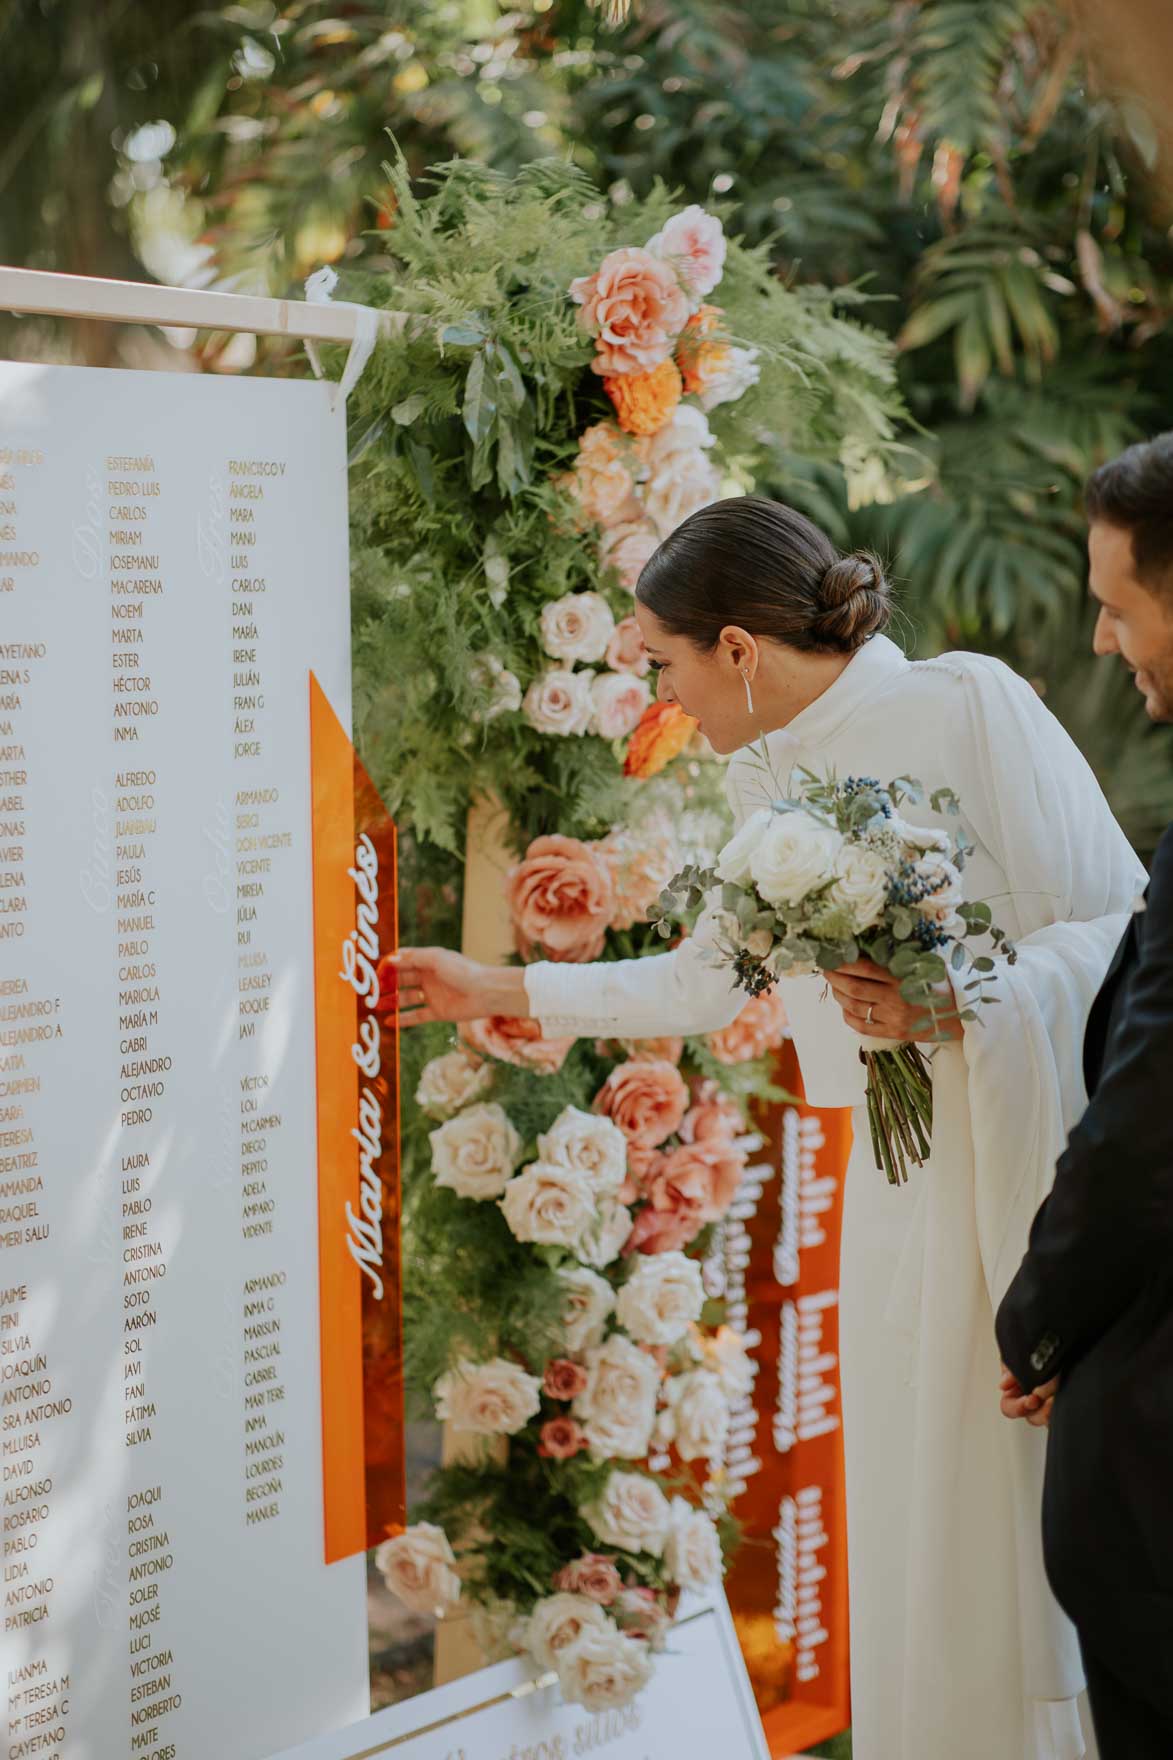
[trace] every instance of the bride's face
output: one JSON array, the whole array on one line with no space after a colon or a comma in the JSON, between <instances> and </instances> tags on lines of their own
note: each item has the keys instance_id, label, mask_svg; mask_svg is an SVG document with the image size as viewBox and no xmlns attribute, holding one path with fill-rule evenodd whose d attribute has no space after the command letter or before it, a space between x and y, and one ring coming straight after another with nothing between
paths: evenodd
<instances>
[{"instance_id":1,"label":"bride's face","mask_svg":"<svg viewBox=\"0 0 1173 1760\"><path fill-rule=\"evenodd\" d=\"M701 730L715 751L725 755L752 741L761 731L761 713L750 714L746 690L746 673L752 681L758 669L759 647L746 632L732 627L725 629L711 653L702 650L688 638L670 633L647 607L637 601L634 612L657 677L657 697L660 702L675 703L699 722Z\"/></svg>"}]
</instances>

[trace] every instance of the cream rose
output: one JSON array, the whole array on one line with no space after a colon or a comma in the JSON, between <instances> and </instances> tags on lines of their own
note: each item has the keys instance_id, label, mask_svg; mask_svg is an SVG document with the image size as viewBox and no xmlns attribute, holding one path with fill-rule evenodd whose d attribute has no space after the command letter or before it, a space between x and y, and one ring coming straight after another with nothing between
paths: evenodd
<instances>
[{"instance_id":1,"label":"cream rose","mask_svg":"<svg viewBox=\"0 0 1173 1760\"><path fill-rule=\"evenodd\" d=\"M449 1542L441 1528L420 1522L410 1527L403 1533L382 1543L375 1551L374 1561L389 1590L404 1605L416 1613L441 1614L460 1600L462 1584L455 1568L456 1560Z\"/></svg>"},{"instance_id":2,"label":"cream rose","mask_svg":"<svg viewBox=\"0 0 1173 1760\"><path fill-rule=\"evenodd\" d=\"M620 1291L617 1300L617 1317L620 1324L638 1344L671 1345L684 1337L692 1323L699 1319L705 1300L700 1264L680 1251L642 1258Z\"/></svg>"},{"instance_id":3,"label":"cream rose","mask_svg":"<svg viewBox=\"0 0 1173 1760\"><path fill-rule=\"evenodd\" d=\"M727 1400L730 1404L748 1397L752 1390L758 1367L747 1347L747 1340L733 1328L722 1325L714 1335L705 1339L702 1347L705 1365L718 1376Z\"/></svg>"},{"instance_id":4,"label":"cream rose","mask_svg":"<svg viewBox=\"0 0 1173 1760\"><path fill-rule=\"evenodd\" d=\"M757 364L759 349L731 345L726 348L724 358L713 369L706 373L705 382L699 396L700 405L707 412L722 404L737 400L760 379L760 368Z\"/></svg>"},{"instance_id":5,"label":"cream rose","mask_svg":"<svg viewBox=\"0 0 1173 1760\"><path fill-rule=\"evenodd\" d=\"M500 1203L508 1226L516 1239L533 1244L576 1247L598 1218L592 1185L586 1175L564 1165L534 1162L509 1181Z\"/></svg>"},{"instance_id":6,"label":"cream rose","mask_svg":"<svg viewBox=\"0 0 1173 1760\"><path fill-rule=\"evenodd\" d=\"M729 1426L728 1402L719 1376L710 1369L698 1369L668 1380L666 1391L672 1422L673 1437L678 1454L685 1460L713 1460L719 1456L727 1438Z\"/></svg>"},{"instance_id":7,"label":"cream rose","mask_svg":"<svg viewBox=\"0 0 1173 1760\"><path fill-rule=\"evenodd\" d=\"M420 1107L433 1116L444 1116L457 1111L487 1091L492 1081L492 1069L486 1064L461 1047L427 1062L422 1071L415 1096Z\"/></svg>"},{"instance_id":8,"label":"cream rose","mask_svg":"<svg viewBox=\"0 0 1173 1760\"><path fill-rule=\"evenodd\" d=\"M587 1267L561 1269L557 1274L565 1292L562 1322L566 1348L571 1351L581 1352L601 1342L607 1320L615 1305L614 1293L610 1284Z\"/></svg>"},{"instance_id":9,"label":"cream rose","mask_svg":"<svg viewBox=\"0 0 1173 1760\"><path fill-rule=\"evenodd\" d=\"M602 659L615 633L614 618L605 600L596 592L584 591L569 593L543 607L541 614L541 637L544 650L553 658L567 662L594 663Z\"/></svg>"},{"instance_id":10,"label":"cream rose","mask_svg":"<svg viewBox=\"0 0 1173 1760\"><path fill-rule=\"evenodd\" d=\"M516 1434L540 1408L541 1381L511 1361L498 1357L480 1365L464 1358L437 1382L433 1391L437 1416L442 1421L451 1422L455 1428L483 1435Z\"/></svg>"},{"instance_id":11,"label":"cream rose","mask_svg":"<svg viewBox=\"0 0 1173 1760\"><path fill-rule=\"evenodd\" d=\"M775 815L767 807L755 810L721 850L715 866L716 875L719 880L744 887L750 884L752 859Z\"/></svg>"},{"instance_id":12,"label":"cream rose","mask_svg":"<svg viewBox=\"0 0 1173 1760\"><path fill-rule=\"evenodd\" d=\"M538 1137L539 1161L568 1167L584 1175L597 1195L617 1193L625 1178L627 1161L627 1140L622 1131L608 1119L568 1105L559 1115L549 1130Z\"/></svg>"},{"instance_id":13,"label":"cream rose","mask_svg":"<svg viewBox=\"0 0 1173 1760\"><path fill-rule=\"evenodd\" d=\"M694 1509L682 1499L674 1499L671 1511L672 1522L665 1548L665 1564L673 1579L683 1589L700 1592L720 1581L723 1574L723 1561L719 1537L714 1524L704 1512Z\"/></svg>"},{"instance_id":14,"label":"cream rose","mask_svg":"<svg viewBox=\"0 0 1173 1760\"><path fill-rule=\"evenodd\" d=\"M535 1605L525 1630L525 1647L543 1670L556 1669L561 1656L573 1648L588 1631L606 1632L614 1629L613 1623L598 1603L582 1594L559 1592L540 1601Z\"/></svg>"},{"instance_id":15,"label":"cream rose","mask_svg":"<svg viewBox=\"0 0 1173 1760\"><path fill-rule=\"evenodd\" d=\"M462 1198L483 1200L500 1197L521 1153L521 1140L501 1106L490 1102L472 1106L429 1133L434 1177L438 1185L450 1187Z\"/></svg>"},{"instance_id":16,"label":"cream rose","mask_svg":"<svg viewBox=\"0 0 1173 1760\"><path fill-rule=\"evenodd\" d=\"M654 476L674 455L710 449L715 443L706 415L694 405L680 404L675 411L673 417L652 436L637 443L637 452L642 465L650 477Z\"/></svg>"},{"instance_id":17,"label":"cream rose","mask_svg":"<svg viewBox=\"0 0 1173 1760\"><path fill-rule=\"evenodd\" d=\"M527 721L538 733L567 737L585 734L590 726L593 713L591 689L593 674L589 672L576 673L569 670L552 670L533 682L525 693L523 708Z\"/></svg>"},{"instance_id":18,"label":"cream rose","mask_svg":"<svg viewBox=\"0 0 1173 1760\"><path fill-rule=\"evenodd\" d=\"M720 480L718 474L700 449L689 449L673 453L653 475L644 491L644 507L661 537L665 538L693 513L720 498Z\"/></svg>"},{"instance_id":19,"label":"cream rose","mask_svg":"<svg viewBox=\"0 0 1173 1760\"><path fill-rule=\"evenodd\" d=\"M631 1234L632 1220L630 1211L620 1202L608 1195L598 1199L598 1219L578 1241L574 1248L575 1256L586 1265L601 1268L610 1265L620 1256Z\"/></svg>"},{"instance_id":20,"label":"cream rose","mask_svg":"<svg viewBox=\"0 0 1173 1760\"><path fill-rule=\"evenodd\" d=\"M941 852L931 851L914 864L914 878L934 889L915 908L930 921L950 933L957 933L958 908L964 900L962 875L953 862Z\"/></svg>"},{"instance_id":21,"label":"cream rose","mask_svg":"<svg viewBox=\"0 0 1173 1760\"><path fill-rule=\"evenodd\" d=\"M608 645L605 657L607 665L615 672L629 673L641 678L645 677L650 669L650 661L638 622L632 614L623 618L616 624L615 631Z\"/></svg>"},{"instance_id":22,"label":"cream rose","mask_svg":"<svg viewBox=\"0 0 1173 1760\"><path fill-rule=\"evenodd\" d=\"M651 691L647 680L626 672L601 672L595 675L591 688L592 714L591 730L604 739L612 740L625 738L634 731L651 701Z\"/></svg>"},{"instance_id":23,"label":"cream rose","mask_svg":"<svg viewBox=\"0 0 1173 1760\"><path fill-rule=\"evenodd\" d=\"M657 1394L661 1376L656 1360L618 1332L586 1354L587 1386L573 1403L572 1414L582 1425L593 1458L641 1459L647 1454L655 1419Z\"/></svg>"},{"instance_id":24,"label":"cream rose","mask_svg":"<svg viewBox=\"0 0 1173 1760\"><path fill-rule=\"evenodd\" d=\"M566 1703L580 1704L592 1715L623 1707L630 1703L650 1680L653 1668L647 1645L612 1628L604 1632L591 1630L559 1660L558 1675L561 1692Z\"/></svg>"},{"instance_id":25,"label":"cream rose","mask_svg":"<svg viewBox=\"0 0 1173 1760\"><path fill-rule=\"evenodd\" d=\"M634 592L640 573L659 545L659 535L650 522L645 519L613 526L606 534L600 548L600 562L616 570L622 586L630 592Z\"/></svg>"},{"instance_id":26,"label":"cream rose","mask_svg":"<svg viewBox=\"0 0 1173 1760\"><path fill-rule=\"evenodd\" d=\"M635 1553L646 1551L658 1557L662 1554L671 1526L671 1511L668 1501L654 1481L643 1474L616 1470L612 1472L598 1501L583 1508L582 1515L602 1543Z\"/></svg>"},{"instance_id":27,"label":"cream rose","mask_svg":"<svg viewBox=\"0 0 1173 1760\"><path fill-rule=\"evenodd\" d=\"M837 830L821 823L804 811L771 814L771 821L750 857L751 875L762 897L775 906L793 906L802 901L813 891L831 879L843 839Z\"/></svg>"},{"instance_id":28,"label":"cream rose","mask_svg":"<svg viewBox=\"0 0 1173 1760\"><path fill-rule=\"evenodd\" d=\"M888 892L888 871L884 860L879 853L865 845L846 843L840 850L835 861L835 879L830 896L836 906L846 912L855 931L863 931L874 926L884 910Z\"/></svg>"}]
</instances>

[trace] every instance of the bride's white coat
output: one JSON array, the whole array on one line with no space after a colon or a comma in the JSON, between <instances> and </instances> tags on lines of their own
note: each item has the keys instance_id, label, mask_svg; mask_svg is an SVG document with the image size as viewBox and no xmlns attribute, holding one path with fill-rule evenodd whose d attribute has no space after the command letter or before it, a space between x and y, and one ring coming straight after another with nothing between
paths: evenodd
<instances>
[{"instance_id":1,"label":"bride's white coat","mask_svg":"<svg viewBox=\"0 0 1173 1760\"><path fill-rule=\"evenodd\" d=\"M1074 1633L1052 1599L1043 1572L1039 1523L1046 1433L1000 1417L993 1313L1023 1254L1031 1219L1051 1184L1056 1159L1085 1102L1081 1042L1089 1008L1145 877L1085 761L1030 686L997 661L964 652L912 663L884 636L862 648L835 683L784 730L768 735L769 773L752 749L734 755L726 788L738 824L777 789L795 765L955 789L974 854L966 870L967 897L987 900L1020 949L1015 968L998 961L997 1002L958 1044L933 1051L935 1110L932 1160L898 1190L875 1168L862 1112L845 1185L840 1318L851 1585L853 1732L855 1760L1073 1760L1085 1752L1078 1699L1084 1682ZM527 970L529 1001L547 1033L635 1037L708 1031L729 1023L745 998L689 943L661 958L577 967L543 962ZM817 1106L859 1106L864 1088L857 1042L819 978L782 984L808 1098ZM906 812L913 822L954 827L923 808Z\"/></svg>"}]
</instances>

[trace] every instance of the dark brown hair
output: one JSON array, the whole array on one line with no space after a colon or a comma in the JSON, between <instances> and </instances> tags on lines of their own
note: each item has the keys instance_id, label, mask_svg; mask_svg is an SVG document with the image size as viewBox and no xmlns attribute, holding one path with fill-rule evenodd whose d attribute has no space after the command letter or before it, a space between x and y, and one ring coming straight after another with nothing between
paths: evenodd
<instances>
[{"instance_id":1,"label":"dark brown hair","mask_svg":"<svg viewBox=\"0 0 1173 1760\"><path fill-rule=\"evenodd\" d=\"M869 552L842 556L822 531L796 510L759 495L717 501L690 516L660 545L641 572L636 590L638 598L671 633L687 637L706 653L715 648L722 628L737 624L753 636L769 638L803 652L852 653L888 624L891 592L879 560Z\"/></svg>"},{"instance_id":2,"label":"dark brown hair","mask_svg":"<svg viewBox=\"0 0 1173 1760\"><path fill-rule=\"evenodd\" d=\"M1130 533L1136 578L1148 587L1168 590L1173 582L1173 432L1166 432L1147 442L1135 444L1116 458L1102 465L1089 479L1083 495L1088 522L1100 521Z\"/></svg>"}]
</instances>

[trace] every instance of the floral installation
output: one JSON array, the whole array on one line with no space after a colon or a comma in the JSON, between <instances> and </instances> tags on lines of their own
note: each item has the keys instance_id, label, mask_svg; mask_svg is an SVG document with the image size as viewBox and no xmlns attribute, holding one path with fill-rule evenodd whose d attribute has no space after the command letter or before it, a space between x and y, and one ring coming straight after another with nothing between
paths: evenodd
<instances>
[{"instance_id":1,"label":"floral installation","mask_svg":"<svg viewBox=\"0 0 1173 1760\"><path fill-rule=\"evenodd\" d=\"M400 164L389 169L394 224L379 235L386 268L353 280L346 294L404 314L350 396L356 741L400 828L403 940L459 942L465 831L474 800L500 803L514 857L505 890L518 960L636 959L663 949L652 921L662 890L685 863L710 863L729 835L718 774L679 708L655 702L632 599L639 573L661 540L697 506L750 488L776 449L810 459L867 458L879 479L899 410L890 346L822 291L788 287L711 212L674 201L660 186L644 201L610 203L573 166L538 161L510 179L466 163L443 168L423 195ZM537 1021L493 1017L404 1036L402 1182L406 1381L413 1404L475 1439L472 1454L438 1470L407 1531L390 1536L375 1558L390 1589L419 1611L469 1610L487 1657L524 1652L558 1674L565 1696L595 1711L626 1703L651 1678L682 1594L717 1582L735 1534L718 1479L706 1471L753 1367L704 1286L704 1258L743 1177L748 1102L770 1093L770 1059L786 1028L776 1009L747 1000L744 1017L723 1035L627 1043L547 1037ZM380 1011L393 1031L391 985Z\"/></svg>"}]
</instances>

